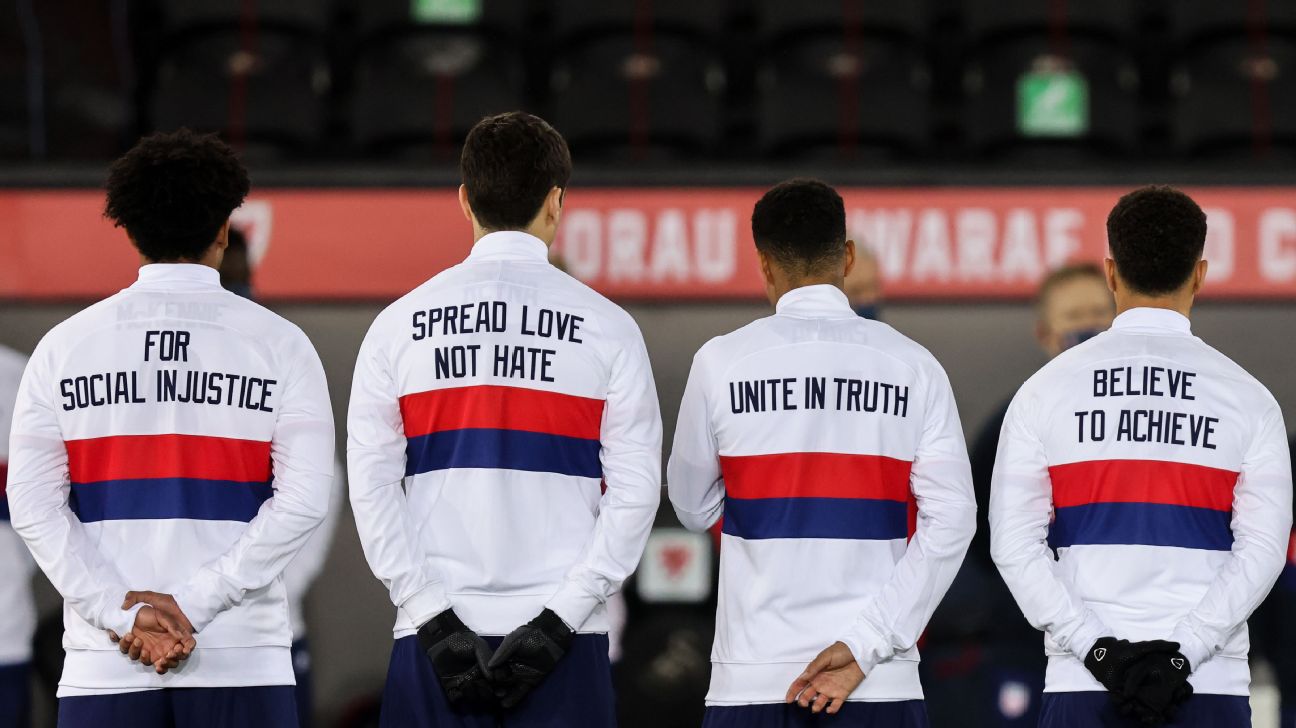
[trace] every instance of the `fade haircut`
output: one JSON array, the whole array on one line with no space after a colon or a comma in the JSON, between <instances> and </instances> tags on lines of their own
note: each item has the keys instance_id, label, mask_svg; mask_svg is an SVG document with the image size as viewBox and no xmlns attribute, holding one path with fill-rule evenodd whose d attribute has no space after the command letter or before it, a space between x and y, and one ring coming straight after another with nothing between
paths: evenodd
<instances>
[{"instance_id":1,"label":"fade haircut","mask_svg":"<svg viewBox=\"0 0 1296 728\"><path fill-rule=\"evenodd\" d=\"M105 217L126 230L143 256L157 262L195 261L201 259L234 209L240 206L250 190L249 175L231 148L214 135L198 134L183 128L175 132L154 134L144 137L128 152L110 166L106 188Z\"/></svg>"},{"instance_id":2,"label":"fade haircut","mask_svg":"<svg viewBox=\"0 0 1296 728\"><path fill-rule=\"evenodd\" d=\"M844 256L846 236L845 208L842 198L832 187L818 180L798 178L780 183L765 193L755 206L752 217L752 232L757 248L794 274L804 276L821 272Z\"/></svg>"},{"instance_id":3,"label":"fade haircut","mask_svg":"<svg viewBox=\"0 0 1296 728\"><path fill-rule=\"evenodd\" d=\"M460 171L472 212L482 227L492 231L525 229L539 212L547 195L555 187L565 190L570 180L572 165L569 149L563 137L543 119L524 112L509 112L484 118L469 132L461 154Z\"/></svg>"},{"instance_id":4,"label":"fade haircut","mask_svg":"<svg viewBox=\"0 0 1296 728\"><path fill-rule=\"evenodd\" d=\"M1122 278L1135 292L1146 295L1164 295L1176 291L1188 281L1203 252L1207 228L1206 216L1196 202L1179 190L1169 186L1154 185L1137 189L1123 196L1112 210L1107 219L1108 242L1116 268Z\"/></svg>"}]
</instances>

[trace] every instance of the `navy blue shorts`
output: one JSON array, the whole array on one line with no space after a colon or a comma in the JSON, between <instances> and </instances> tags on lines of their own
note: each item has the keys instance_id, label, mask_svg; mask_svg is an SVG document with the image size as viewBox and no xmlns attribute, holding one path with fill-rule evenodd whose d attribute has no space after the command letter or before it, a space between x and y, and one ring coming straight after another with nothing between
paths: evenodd
<instances>
[{"instance_id":1,"label":"navy blue shorts","mask_svg":"<svg viewBox=\"0 0 1296 728\"><path fill-rule=\"evenodd\" d=\"M1039 728L1140 728L1140 722L1121 716L1107 692L1090 691L1086 692L1044 693ZM1239 696L1197 694L1180 706L1174 721L1163 725L1167 728L1249 728L1251 724L1251 711L1248 697Z\"/></svg>"},{"instance_id":2,"label":"navy blue shorts","mask_svg":"<svg viewBox=\"0 0 1296 728\"><path fill-rule=\"evenodd\" d=\"M24 728L30 727L31 693L31 671L29 663L20 663L0 666L0 726L13 726Z\"/></svg>"},{"instance_id":3,"label":"navy blue shorts","mask_svg":"<svg viewBox=\"0 0 1296 728\"><path fill-rule=\"evenodd\" d=\"M59 698L58 728L244 728L248 726L294 726L297 722L296 702L293 686L260 686L262 687L168 689L106 695Z\"/></svg>"},{"instance_id":4,"label":"navy blue shorts","mask_svg":"<svg viewBox=\"0 0 1296 728\"><path fill-rule=\"evenodd\" d=\"M515 708L503 713L457 710L449 706L429 660L413 635L395 641L383 697L380 724L382 728L567 728L612 728L616 725L615 704L608 653L608 636L601 634L577 634L569 650L552 673ZM493 649L502 641L502 637L485 637Z\"/></svg>"},{"instance_id":5,"label":"navy blue shorts","mask_svg":"<svg viewBox=\"0 0 1296 728\"><path fill-rule=\"evenodd\" d=\"M795 704L778 703L735 706L707 706L703 724L703 728L812 728L820 726L827 728L927 728L929 724L924 701L920 700L887 702L848 702L834 716L824 713L816 714Z\"/></svg>"}]
</instances>

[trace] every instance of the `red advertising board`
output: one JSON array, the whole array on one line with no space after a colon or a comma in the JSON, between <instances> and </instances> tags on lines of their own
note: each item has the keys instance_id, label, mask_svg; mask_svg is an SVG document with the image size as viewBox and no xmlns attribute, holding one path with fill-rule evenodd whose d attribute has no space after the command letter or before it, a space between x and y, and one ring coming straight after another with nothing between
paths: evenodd
<instances>
[{"instance_id":1,"label":"red advertising board","mask_svg":"<svg viewBox=\"0 0 1296 728\"><path fill-rule=\"evenodd\" d=\"M1025 298L1048 270L1069 261L1101 259L1105 254L1105 217L1122 189L1089 187L843 189L852 237L876 251L888 299ZM252 242L259 295L273 299L393 299L466 255L472 241L452 188L418 190L258 190L234 216ZM614 299L687 300L755 298L762 292L749 226L750 209L761 191L754 188L573 189L569 194L556 248L572 273ZM102 219L100 191L0 190L0 299L97 298L129 284L139 263L124 234ZM1208 210L1210 228L1206 256L1211 263L1205 295L1220 298L1296 299L1296 188L1214 187L1187 190Z\"/></svg>"}]
</instances>

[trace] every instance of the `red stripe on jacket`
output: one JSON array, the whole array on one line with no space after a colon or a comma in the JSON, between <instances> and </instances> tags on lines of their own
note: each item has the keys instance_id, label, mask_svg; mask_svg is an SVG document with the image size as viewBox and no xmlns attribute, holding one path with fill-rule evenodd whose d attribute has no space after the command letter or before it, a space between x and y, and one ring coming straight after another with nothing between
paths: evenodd
<instances>
[{"instance_id":1,"label":"red stripe on jacket","mask_svg":"<svg viewBox=\"0 0 1296 728\"><path fill-rule=\"evenodd\" d=\"M595 399L525 388L490 385L479 385L433 390L401 396L400 407L406 437L415 437L443 431L466 429L501 429L542 433L592 440L600 440L604 401Z\"/></svg>"},{"instance_id":2,"label":"red stripe on jacket","mask_svg":"<svg viewBox=\"0 0 1296 728\"><path fill-rule=\"evenodd\" d=\"M1239 476L1238 472L1187 463L1149 460L1097 460L1050 466L1054 507L1060 508L1097 503L1146 503L1187 506L1222 511L1232 511L1233 490Z\"/></svg>"},{"instance_id":3,"label":"red stripe on jacket","mask_svg":"<svg viewBox=\"0 0 1296 728\"><path fill-rule=\"evenodd\" d=\"M126 479L185 478L247 482L267 482L271 474L270 442L208 436L168 434L164 435L126 435L66 441L71 481L81 483Z\"/></svg>"},{"instance_id":4,"label":"red stripe on jacket","mask_svg":"<svg viewBox=\"0 0 1296 728\"><path fill-rule=\"evenodd\" d=\"M783 454L720 457L727 496L739 498L779 498L802 497L870 499L901 501L909 501L911 462L883 456L830 453L787 453Z\"/></svg>"}]
</instances>

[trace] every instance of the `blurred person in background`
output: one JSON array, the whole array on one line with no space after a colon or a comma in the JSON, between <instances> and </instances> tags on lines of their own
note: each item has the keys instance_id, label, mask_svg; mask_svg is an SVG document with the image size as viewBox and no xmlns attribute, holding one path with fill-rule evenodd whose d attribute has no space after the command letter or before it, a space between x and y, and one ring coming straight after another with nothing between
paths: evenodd
<instances>
[{"instance_id":1,"label":"blurred person in background","mask_svg":"<svg viewBox=\"0 0 1296 728\"><path fill-rule=\"evenodd\" d=\"M1000 728L1025 728L1037 725L1045 659L1039 649L1039 633L1021 615L991 559L987 515L991 478L1001 427L1009 405L1006 401L982 426L971 447L970 458L978 509L978 528L960 573L933 617L926 636L927 659L922 663L931 714L936 725ZM1075 263L1056 269L1045 277L1036 291L1034 337L1048 359L1110 327L1116 306L1100 266L1090 263Z\"/></svg>"},{"instance_id":2,"label":"blurred person in background","mask_svg":"<svg viewBox=\"0 0 1296 728\"><path fill-rule=\"evenodd\" d=\"M9 437L14 405L23 371L27 361L26 357L11 349L0 345L0 632L6 637L0 644L0 727L26 728L30 723L33 640L36 624L36 611L32 588L32 576L36 566L28 550L11 526L9 519L9 506L5 493L8 465Z\"/></svg>"},{"instance_id":3,"label":"blurred person in background","mask_svg":"<svg viewBox=\"0 0 1296 728\"><path fill-rule=\"evenodd\" d=\"M650 362L637 324L625 311L553 266L547 258L560 221L572 163L566 142L552 126L534 115L516 112L486 117L473 128L462 148L459 200L475 241L465 261L438 274L378 314L358 353L348 419L348 469L352 507L367 560L398 609L381 722L389 728L464 726L615 726L606 603L638 564L660 501L661 420Z\"/></svg>"},{"instance_id":4,"label":"blurred person in background","mask_svg":"<svg viewBox=\"0 0 1296 728\"><path fill-rule=\"evenodd\" d=\"M298 716L300 728L310 728L313 724L313 694L312 657L308 640L304 606L306 597L314 581L324 568L344 502L344 468L338 464L333 482L327 515L296 556L284 570L283 577L288 596L292 638L291 652L298 709ZM229 242L219 270L222 287L244 298L255 300L253 282L254 278L246 235L239 228L231 226L228 238Z\"/></svg>"},{"instance_id":5,"label":"blurred person in background","mask_svg":"<svg viewBox=\"0 0 1296 728\"><path fill-rule=\"evenodd\" d=\"M858 317L842 289L855 261L855 244L847 239L843 198L821 181L798 179L776 185L757 202L750 221L773 314L707 343L695 356L683 397L668 469L669 498L680 521L691 530L705 531L723 518L719 597L705 727L776 728L819 725L820 717L835 726L927 727L918 667L917 639L958 570L975 526L975 505L961 425L946 373L931 354L887 325Z\"/></svg>"},{"instance_id":6,"label":"blurred person in background","mask_svg":"<svg viewBox=\"0 0 1296 728\"><path fill-rule=\"evenodd\" d=\"M852 307L859 316L872 320L879 320L883 295L879 263L876 253L865 243L856 244L855 265L845 279L845 292Z\"/></svg>"}]
</instances>

